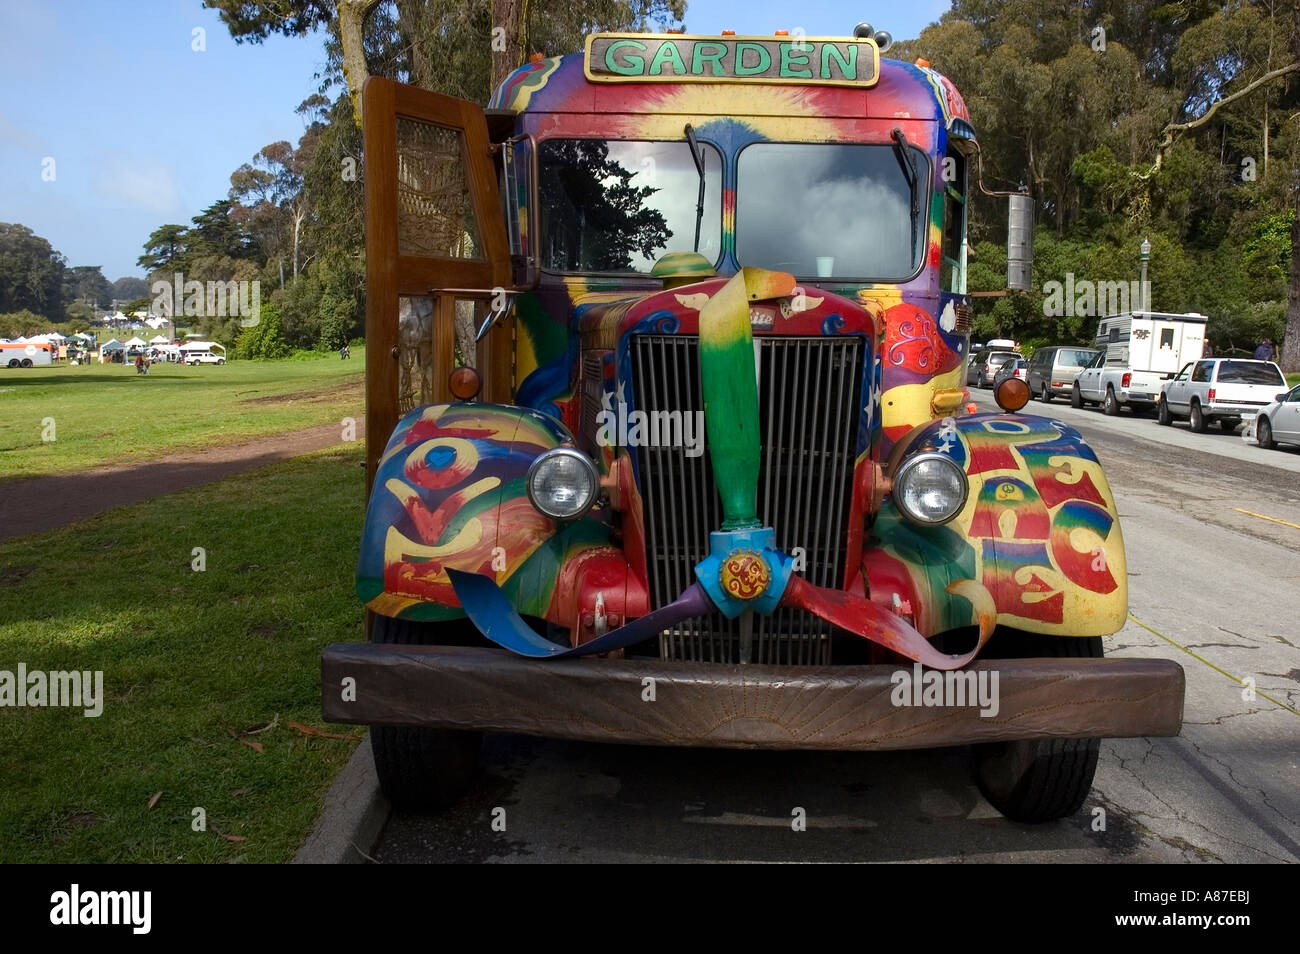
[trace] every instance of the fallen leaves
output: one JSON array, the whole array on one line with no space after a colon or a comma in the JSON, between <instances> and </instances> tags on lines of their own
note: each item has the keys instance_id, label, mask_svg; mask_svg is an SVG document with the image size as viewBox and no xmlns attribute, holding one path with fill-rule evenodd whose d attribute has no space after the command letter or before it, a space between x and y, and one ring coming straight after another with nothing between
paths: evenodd
<instances>
[{"instance_id":1,"label":"fallen leaves","mask_svg":"<svg viewBox=\"0 0 1300 954\"><path fill-rule=\"evenodd\" d=\"M257 727L244 730L241 734L246 735L252 735L267 731L276 727L279 723L278 713L276 713L270 722Z\"/></svg>"},{"instance_id":2,"label":"fallen leaves","mask_svg":"<svg viewBox=\"0 0 1300 954\"><path fill-rule=\"evenodd\" d=\"M229 842L236 843L242 842L248 839L244 836L224 833L219 829L214 826L209 826L211 831Z\"/></svg>"},{"instance_id":3,"label":"fallen leaves","mask_svg":"<svg viewBox=\"0 0 1300 954\"><path fill-rule=\"evenodd\" d=\"M281 725L277 712L270 722L238 731L226 729L227 735L259 753L265 752L263 744L248 737L269 731ZM322 738L352 741L359 741L360 735L330 732L310 725L290 720L283 724L303 735Z\"/></svg>"},{"instance_id":4,"label":"fallen leaves","mask_svg":"<svg viewBox=\"0 0 1300 954\"><path fill-rule=\"evenodd\" d=\"M285 725L305 735L334 739L353 740L357 737L352 735L343 733L332 733L294 721L287 721Z\"/></svg>"},{"instance_id":5,"label":"fallen leaves","mask_svg":"<svg viewBox=\"0 0 1300 954\"><path fill-rule=\"evenodd\" d=\"M242 735L231 730L226 730L228 735L236 740L260 753L264 753L264 746L259 742L241 737Z\"/></svg>"},{"instance_id":6,"label":"fallen leaves","mask_svg":"<svg viewBox=\"0 0 1300 954\"><path fill-rule=\"evenodd\" d=\"M157 791L149 800L147 806L148 809L153 809L162 797L163 793L162 791Z\"/></svg>"}]
</instances>

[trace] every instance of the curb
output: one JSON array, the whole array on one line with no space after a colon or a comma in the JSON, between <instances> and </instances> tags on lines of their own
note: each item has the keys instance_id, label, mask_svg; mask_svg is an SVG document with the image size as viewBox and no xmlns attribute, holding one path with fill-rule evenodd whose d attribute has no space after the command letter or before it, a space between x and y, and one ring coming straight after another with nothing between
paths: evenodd
<instances>
[{"instance_id":1,"label":"curb","mask_svg":"<svg viewBox=\"0 0 1300 954\"><path fill-rule=\"evenodd\" d=\"M295 854L292 864L347 864L364 863L376 844L389 814L390 804L380 791L374 768L370 737L368 732L326 794L323 809L311 833Z\"/></svg>"}]
</instances>

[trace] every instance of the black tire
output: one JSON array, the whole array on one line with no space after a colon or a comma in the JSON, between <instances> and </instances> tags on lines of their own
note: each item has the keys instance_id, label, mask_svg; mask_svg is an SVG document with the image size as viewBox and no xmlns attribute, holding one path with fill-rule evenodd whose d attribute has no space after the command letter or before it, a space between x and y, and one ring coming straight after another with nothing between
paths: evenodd
<instances>
[{"instance_id":1,"label":"black tire","mask_svg":"<svg viewBox=\"0 0 1300 954\"><path fill-rule=\"evenodd\" d=\"M30 368L34 365L30 358L24 358L21 363L21 367L26 368Z\"/></svg>"},{"instance_id":2,"label":"black tire","mask_svg":"<svg viewBox=\"0 0 1300 954\"><path fill-rule=\"evenodd\" d=\"M1108 385L1103 403L1103 411L1108 416L1115 416L1119 414L1120 407L1112 387Z\"/></svg>"},{"instance_id":3,"label":"black tire","mask_svg":"<svg viewBox=\"0 0 1300 954\"><path fill-rule=\"evenodd\" d=\"M1162 396L1158 401L1157 412L1157 419L1159 424L1165 426L1172 426L1172 417L1168 407L1166 399Z\"/></svg>"},{"instance_id":4,"label":"black tire","mask_svg":"<svg viewBox=\"0 0 1300 954\"><path fill-rule=\"evenodd\" d=\"M8 363L8 367L12 369L19 368L21 363L19 359L13 357Z\"/></svg>"},{"instance_id":5,"label":"black tire","mask_svg":"<svg viewBox=\"0 0 1300 954\"><path fill-rule=\"evenodd\" d=\"M1267 417L1261 416L1257 422L1257 442L1260 447L1266 449L1273 449L1277 446L1272 434L1271 423Z\"/></svg>"},{"instance_id":6,"label":"black tire","mask_svg":"<svg viewBox=\"0 0 1300 954\"><path fill-rule=\"evenodd\" d=\"M383 793L395 807L420 812L438 811L452 805L465 794L477 775L483 733L404 726L370 726L370 736L376 773ZM459 644L462 640L455 638L455 624L422 623L374 616L371 638L374 643L409 645Z\"/></svg>"},{"instance_id":7,"label":"black tire","mask_svg":"<svg viewBox=\"0 0 1300 954\"><path fill-rule=\"evenodd\" d=\"M1044 382L1041 386L1039 397L1042 403L1047 404L1052 404L1053 396L1047 384Z\"/></svg>"},{"instance_id":8,"label":"black tire","mask_svg":"<svg viewBox=\"0 0 1300 954\"><path fill-rule=\"evenodd\" d=\"M1076 382L1072 389L1070 403L1073 408L1080 409L1084 407L1084 403L1082 399L1080 390L1078 385Z\"/></svg>"},{"instance_id":9,"label":"black tire","mask_svg":"<svg viewBox=\"0 0 1300 954\"><path fill-rule=\"evenodd\" d=\"M974 746L977 782L982 793L1001 814L1015 822L1043 823L1071 816L1080 810L1091 789L1099 755L1100 739L1054 739L983 744ZM997 650L1004 658L1049 657L1058 658L1102 658L1104 653L1101 637L1052 637L1012 632ZM989 648L993 649L1003 634L998 633Z\"/></svg>"},{"instance_id":10,"label":"black tire","mask_svg":"<svg viewBox=\"0 0 1300 954\"><path fill-rule=\"evenodd\" d=\"M1218 421L1221 430L1225 433L1230 434L1234 434L1240 420L1229 418L1223 418Z\"/></svg>"},{"instance_id":11,"label":"black tire","mask_svg":"<svg viewBox=\"0 0 1300 954\"><path fill-rule=\"evenodd\" d=\"M1205 433L1208 427L1208 423L1198 401L1193 400L1190 406L1189 414L1190 430L1196 433Z\"/></svg>"}]
</instances>

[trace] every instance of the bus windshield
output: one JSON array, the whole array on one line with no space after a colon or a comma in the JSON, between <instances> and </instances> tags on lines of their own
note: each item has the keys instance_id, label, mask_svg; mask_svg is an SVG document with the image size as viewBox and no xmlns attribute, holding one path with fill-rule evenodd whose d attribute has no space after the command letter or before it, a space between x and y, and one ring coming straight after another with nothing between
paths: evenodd
<instances>
[{"instance_id":1,"label":"bus windshield","mask_svg":"<svg viewBox=\"0 0 1300 954\"><path fill-rule=\"evenodd\" d=\"M831 143L757 143L744 148L738 159L736 228L737 258L741 264L791 272L800 277L889 280L909 279L919 269L927 239L925 216L929 208L928 165L925 154L909 146L917 174L916 220L911 222L913 201L908 179L892 146Z\"/></svg>"},{"instance_id":2,"label":"bus windshield","mask_svg":"<svg viewBox=\"0 0 1300 954\"><path fill-rule=\"evenodd\" d=\"M549 139L539 144L540 266L563 272L649 272L656 260L668 251L690 251L694 243L699 176L686 138L679 141L624 141L581 139ZM701 142L705 163L705 199L698 251L711 262L717 262L721 251L721 156L713 146Z\"/></svg>"}]
</instances>

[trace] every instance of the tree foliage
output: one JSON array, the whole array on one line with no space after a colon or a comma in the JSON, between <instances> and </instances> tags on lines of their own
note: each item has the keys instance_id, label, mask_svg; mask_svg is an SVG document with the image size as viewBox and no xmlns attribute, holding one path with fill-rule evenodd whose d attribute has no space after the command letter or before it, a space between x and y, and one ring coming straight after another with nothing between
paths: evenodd
<instances>
[{"instance_id":1,"label":"tree foliage","mask_svg":"<svg viewBox=\"0 0 1300 954\"><path fill-rule=\"evenodd\" d=\"M65 316L65 282L66 260L47 240L37 235L28 227L18 224L0 223L0 314L28 311L42 316L49 321L63 321Z\"/></svg>"},{"instance_id":2,"label":"tree foliage","mask_svg":"<svg viewBox=\"0 0 1300 954\"><path fill-rule=\"evenodd\" d=\"M980 138L986 184L992 190L1028 186L1038 204L1034 284L1064 280L1067 272L1090 281L1136 281L1139 276L1138 247L1145 237L1153 246L1148 269L1155 309L1205 312L1216 348L1251 348L1263 336L1282 339L1287 298L1296 242L1294 229L1300 146L1300 72L1266 78L1300 58L1300 10L1273 0L1252 3L1149 0L956 0L940 21L889 54L905 61L924 56L961 89ZM978 300L976 332L997 331L1027 340L1087 341L1095 321L1044 316L1041 293ZM973 205L971 289L991 291L1006 287L996 266L1006 235L1006 201L975 193ZM1300 350L1300 326L1288 334Z\"/></svg>"}]
</instances>

